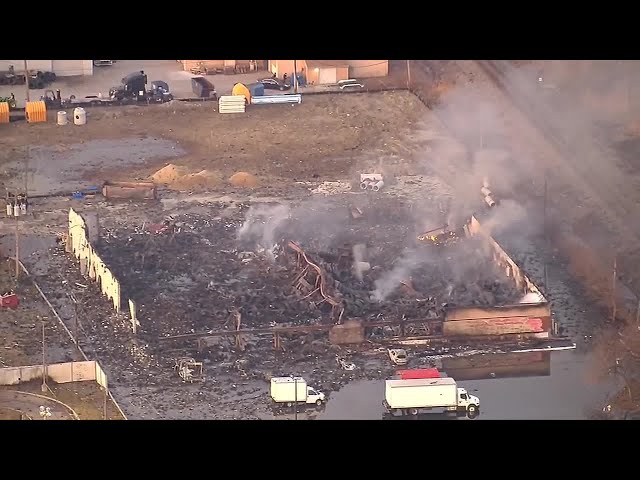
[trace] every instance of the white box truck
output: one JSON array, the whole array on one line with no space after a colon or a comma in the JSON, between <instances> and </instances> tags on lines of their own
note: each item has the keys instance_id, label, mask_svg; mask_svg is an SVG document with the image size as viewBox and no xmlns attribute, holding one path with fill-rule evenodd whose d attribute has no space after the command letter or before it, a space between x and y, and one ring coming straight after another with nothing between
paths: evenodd
<instances>
[{"instance_id":1,"label":"white box truck","mask_svg":"<svg viewBox=\"0 0 640 480\"><path fill-rule=\"evenodd\" d=\"M383 404L389 414L405 414L418 415L421 411L441 408L447 411L466 411L471 417L478 413L480 405L479 398L470 394L463 388L459 387L453 378L447 377L443 378L398 380L385 380L385 400Z\"/></svg>"},{"instance_id":2,"label":"white box truck","mask_svg":"<svg viewBox=\"0 0 640 480\"><path fill-rule=\"evenodd\" d=\"M294 403L315 404L319 406L325 401L325 394L307 385L307 382L301 377L272 377L270 383L270 391L271 397L275 403L287 404L287 406L293 406Z\"/></svg>"}]
</instances>

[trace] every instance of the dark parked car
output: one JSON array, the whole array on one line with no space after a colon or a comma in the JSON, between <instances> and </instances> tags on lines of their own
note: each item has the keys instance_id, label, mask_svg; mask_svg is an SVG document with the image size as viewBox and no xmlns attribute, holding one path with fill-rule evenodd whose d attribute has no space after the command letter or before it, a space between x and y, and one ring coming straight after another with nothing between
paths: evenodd
<instances>
[{"instance_id":1,"label":"dark parked car","mask_svg":"<svg viewBox=\"0 0 640 480\"><path fill-rule=\"evenodd\" d=\"M288 84L286 84L281 80L274 78L266 78L260 79L257 82L263 84L265 89L278 90L283 91L288 90L292 87Z\"/></svg>"}]
</instances>

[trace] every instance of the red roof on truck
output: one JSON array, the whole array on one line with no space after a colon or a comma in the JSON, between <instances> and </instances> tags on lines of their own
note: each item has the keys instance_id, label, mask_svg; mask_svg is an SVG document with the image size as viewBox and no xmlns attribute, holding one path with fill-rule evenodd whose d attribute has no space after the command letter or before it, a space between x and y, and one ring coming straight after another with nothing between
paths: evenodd
<instances>
[{"instance_id":1,"label":"red roof on truck","mask_svg":"<svg viewBox=\"0 0 640 480\"><path fill-rule=\"evenodd\" d=\"M441 378L441 375L437 368L426 368L424 369L419 369L401 370L397 371L397 375L399 376L401 380L420 379Z\"/></svg>"}]
</instances>

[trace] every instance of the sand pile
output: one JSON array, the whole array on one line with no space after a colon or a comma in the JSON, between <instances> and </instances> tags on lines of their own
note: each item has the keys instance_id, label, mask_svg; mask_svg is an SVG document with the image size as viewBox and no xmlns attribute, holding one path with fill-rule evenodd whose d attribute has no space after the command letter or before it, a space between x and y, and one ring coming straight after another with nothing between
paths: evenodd
<instances>
[{"instance_id":1,"label":"sand pile","mask_svg":"<svg viewBox=\"0 0 640 480\"><path fill-rule=\"evenodd\" d=\"M229 183L236 187L255 188L259 186L259 181L255 176L250 174L246 172L237 172L229 178Z\"/></svg>"},{"instance_id":2,"label":"sand pile","mask_svg":"<svg viewBox=\"0 0 640 480\"><path fill-rule=\"evenodd\" d=\"M197 189L218 186L221 182L221 178L217 173L206 170L199 171L201 172L184 175L170 183L170 188L175 189Z\"/></svg>"},{"instance_id":3,"label":"sand pile","mask_svg":"<svg viewBox=\"0 0 640 480\"><path fill-rule=\"evenodd\" d=\"M184 167L177 166L173 164L169 164L164 167L153 174L151 178L155 183L166 184L170 184L188 173Z\"/></svg>"}]
</instances>

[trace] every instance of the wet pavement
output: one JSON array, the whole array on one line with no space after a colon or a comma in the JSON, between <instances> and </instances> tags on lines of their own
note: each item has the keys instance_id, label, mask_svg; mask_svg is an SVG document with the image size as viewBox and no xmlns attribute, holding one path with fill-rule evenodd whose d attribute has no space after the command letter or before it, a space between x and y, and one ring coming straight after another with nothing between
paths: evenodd
<instances>
[{"instance_id":1,"label":"wet pavement","mask_svg":"<svg viewBox=\"0 0 640 480\"><path fill-rule=\"evenodd\" d=\"M574 351L551 352L551 370L549 376L500 378L461 381L457 383L480 398L481 408L477 420L569 420L588 419L591 413L600 409L605 399L608 386L604 384L593 384L589 378L589 359L587 355ZM385 416L382 402L384 398L384 381L362 381L351 383L333 394L324 411L316 417L320 420L380 420ZM451 417L438 413L419 415L418 419L446 419Z\"/></svg>"}]
</instances>

